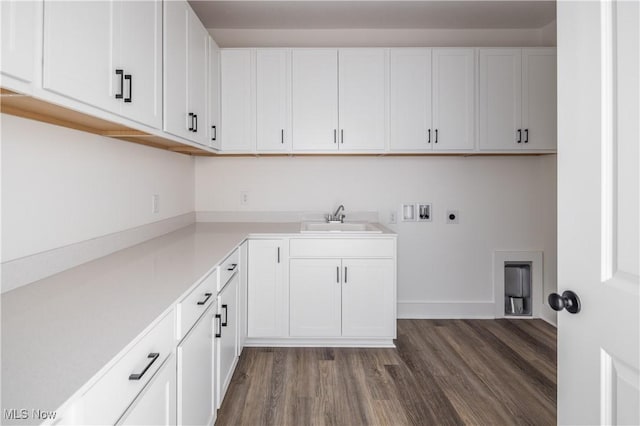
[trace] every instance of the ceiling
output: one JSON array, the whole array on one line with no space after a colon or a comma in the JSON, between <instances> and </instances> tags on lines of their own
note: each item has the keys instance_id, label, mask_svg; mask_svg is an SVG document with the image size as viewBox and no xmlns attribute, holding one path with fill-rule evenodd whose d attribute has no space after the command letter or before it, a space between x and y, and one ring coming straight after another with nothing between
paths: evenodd
<instances>
[{"instance_id":1,"label":"ceiling","mask_svg":"<svg viewBox=\"0 0 640 426\"><path fill-rule=\"evenodd\" d=\"M296 0L292 1L250 0L191 0L190 4L205 26L210 29L475 29L527 29L540 28L554 21L556 12L556 1L539 0L535 1L520 0L514 1L451 0L441 1L402 1L384 0L374 1Z\"/></svg>"}]
</instances>

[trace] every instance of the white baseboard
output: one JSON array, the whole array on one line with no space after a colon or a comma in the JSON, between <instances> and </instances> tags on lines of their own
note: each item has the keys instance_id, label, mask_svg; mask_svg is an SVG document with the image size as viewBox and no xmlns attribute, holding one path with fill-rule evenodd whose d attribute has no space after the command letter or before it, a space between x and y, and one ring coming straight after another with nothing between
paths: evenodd
<instances>
[{"instance_id":1,"label":"white baseboard","mask_svg":"<svg viewBox=\"0 0 640 426\"><path fill-rule=\"evenodd\" d=\"M472 302L464 301L430 302L424 301L399 301L397 305L397 315L398 319L495 319L495 314L494 309L495 305L493 301Z\"/></svg>"},{"instance_id":2,"label":"white baseboard","mask_svg":"<svg viewBox=\"0 0 640 426\"><path fill-rule=\"evenodd\" d=\"M248 338L245 343L245 347L354 347L377 348L396 348L391 338L382 339L370 338L279 338Z\"/></svg>"},{"instance_id":3,"label":"white baseboard","mask_svg":"<svg viewBox=\"0 0 640 426\"><path fill-rule=\"evenodd\" d=\"M191 212L177 216L114 233L98 237L24 257L7 261L2 263L2 293L42 279L79 265L160 236L195 223L195 212Z\"/></svg>"}]
</instances>

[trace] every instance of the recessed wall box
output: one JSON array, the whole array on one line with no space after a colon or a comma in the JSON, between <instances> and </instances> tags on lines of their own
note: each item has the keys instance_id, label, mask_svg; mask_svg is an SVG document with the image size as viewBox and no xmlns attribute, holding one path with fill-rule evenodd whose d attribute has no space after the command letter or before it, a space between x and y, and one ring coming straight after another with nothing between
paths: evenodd
<instances>
[{"instance_id":1,"label":"recessed wall box","mask_svg":"<svg viewBox=\"0 0 640 426\"><path fill-rule=\"evenodd\" d=\"M417 221L425 222L428 221L432 221L432 204L430 203L418 203L417 205L416 203Z\"/></svg>"},{"instance_id":2,"label":"recessed wall box","mask_svg":"<svg viewBox=\"0 0 640 426\"><path fill-rule=\"evenodd\" d=\"M409 204L402 204L401 209L402 221L406 222L409 221L416 221L416 206L413 202Z\"/></svg>"}]
</instances>

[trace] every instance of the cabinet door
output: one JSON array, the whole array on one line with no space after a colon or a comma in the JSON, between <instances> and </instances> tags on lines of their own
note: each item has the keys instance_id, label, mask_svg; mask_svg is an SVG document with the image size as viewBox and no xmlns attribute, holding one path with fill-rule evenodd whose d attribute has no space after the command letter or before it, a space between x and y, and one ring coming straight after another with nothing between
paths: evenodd
<instances>
[{"instance_id":1,"label":"cabinet door","mask_svg":"<svg viewBox=\"0 0 640 426\"><path fill-rule=\"evenodd\" d=\"M283 49L257 49L256 54L256 96L257 106L256 110L257 152L277 152L290 150L291 143L290 120L290 51Z\"/></svg>"},{"instance_id":2,"label":"cabinet door","mask_svg":"<svg viewBox=\"0 0 640 426\"><path fill-rule=\"evenodd\" d=\"M284 240L250 240L248 250L248 337L284 337L288 336L287 320L288 316L288 293L284 276L285 255L284 250Z\"/></svg>"},{"instance_id":3,"label":"cabinet door","mask_svg":"<svg viewBox=\"0 0 640 426\"><path fill-rule=\"evenodd\" d=\"M339 51L339 112L340 138L339 149L349 151L383 151L385 147L386 122L385 118L386 94L386 49L344 49Z\"/></svg>"},{"instance_id":4,"label":"cabinet door","mask_svg":"<svg viewBox=\"0 0 640 426\"><path fill-rule=\"evenodd\" d=\"M4 0L0 3L1 13L1 62L1 73L27 83L33 82L36 60L36 46L38 22L42 17L41 9L43 4L35 1ZM3 87L7 86L3 78Z\"/></svg>"},{"instance_id":5,"label":"cabinet door","mask_svg":"<svg viewBox=\"0 0 640 426\"><path fill-rule=\"evenodd\" d=\"M555 150L557 145L557 102L556 79L556 48L539 48L537 49L524 49L522 59L523 69L522 92L522 126L525 133L523 137L523 149Z\"/></svg>"},{"instance_id":6,"label":"cabinet door","mask_svg":"<svg viewBox=\"0 0 640 426\"><path fill-rule=\"evenodd\" d=\"M187 81L188 91L188 112L193 114L193 123L188 127L192 128L189 139L200 144L208 145L207 110L207 58L209 34L203 26L196 14L189 8L188 35L188 77Z\"/></svg>"},{"instance_id":7,"label":"cabinet door","mask_svg":"<svg viewBox=\"0 0 640 426\"><path fill-rule=\"evenodd\" d=\"M114 44L118 50L115 56L118 58L117 66L122 68L126 75L130 76L129 80L125 81L124 96L126 101L121 103L121 114L128 118L155 128L162 128L162 2L157 0L151 1L119 1L119 21Z\"/></svg>"},{"instance_id":8,"label":"cabinet door","mask_svg":"<svg viewBox=\"0 0 640 426\"><path fill-rule=\"evenodd\" d=\"M290 336L295 337L337 337L341 335L341 263L339 259L291 259L290 264Z\"/></svg>"},{"instance_id":9,"label":"cabinet door","mask_svg":"<svg viewBox=\"0 0 640 426\"><path fill-rule=\"evenodd\" d=\"M217 407L219 408L232 377L237 358L237 339L238 325L237 320L238 316L237 295L239 278L237 273L227 284L218 296L218 312L220 324L221 335L217 343Z\"/></svg>"},{"instance_id":10,"label":"cabinet door","mask_svg":"<svg viewBox=\"0 0 640 426\"><path fill-rule=\"evenodd\" d=\"M214 365L215 360L213 350L213 323L215 311L215 303L204 314L183 340L177 349L178 375L178 382L177 386L178 392L178 425L207 425L212 423L212 418L215 412L214 385Z\"/></svg>"},{"instance_id":11,"label":"cabinet door","mask_svg":"<svg viewBox=\"0 0 640 426\"><path fill-rule=\"evenodd\" d=\"M222 124L223 128L221 133L223 150L230 152L246 152L254 149L255 141L255 134L252 122L252 116L254 108L252 97L252 60L251 49L226 49L221 51L221 104Z\"/></svg>"},{"instance_id":12,"label":"cabinet door","mask_svg":"<svg viewBox=\"0 0 640 426\"><path fill-rule=\"evenodd\" d=\"M292 55L292 129L292 142L294 151L334 151L338 149L337 139L338 127L338 54L336 49L294 49Z\"/></svg>"},{"instance_id":13,"label":"cabinet door","mask_svg":"<svg viewBox=\"0 0 640 426\"><path fill-rule=\"evenodd\" d=\"M520 149L522 144L521 133L517 131L522 129L521 122L521 49L480 49L479 86L479 145L481 150L509 150Z\"/></svg>"},{"instance_id":14,"label":"cabinet door","mask_svg":"<svg viewBox=\"0 0 640 426\"><path fill-rule=\"evenodd\" d=\"M213 38L209 37L209 48L208 61L209 65L208 72L209 81L208 86L208 97L209 137L209 144L212 148L221 149L220 138L218 138L218 133L220 129L220 79L220 58L219 60L220 51L216 43Z\"/></svg>"},{"instance_id":15,"label":"cabinet door","mask_svg":"<svg viewBox=\"0 0 640 426\"><path fill-rule=\"evenodd\" d=\"M64 1L46 0L44 4L44 29L43 88L109 111L118 112L121 106L122 99L114 98L123 88L122 76L116 74L117 67L114 62L113 36L117 20L119 4L114 1Z\"/></svg>"},{"instance_id":16,"label":"cabinet door","mask_svg":"<svg viewBox=\"0 0 640 426\"><path fill-rule=\"evenodd\" d=\"M432 85L433 95L432 99L433 115L433 150L473 150L475 143L474 129L475 123L475 49L433 49L433 76Z\"/></svg>"},{"instance_id":17,"label":"cabinet door","mask_svg":"<svg viewBox=\"0 0 640 426\"><path fill-rule=\"evenodd\" d=\"M394 261L390 259L345 259L342 261L343 273L342 298L342 336L349 337L393 337L395 328L394 306L395 302L394 285L395 278Z\"/></svg>"},{"instance_id":18,"label":"cabinet door","mask_svg":"<svg viewBox=\"0 0 640 426\"><path fill-rule=\"evenodd\" d=\"M164 99L163 103L164 113L164 130L169 133L189 139L191 138L191 132L189 131L190 119L188 112L187 80L188 60L188 25L190 9L186 1L165 1L164 5L163 40L164 51L163 60L163 87Z\"/></svg>"},{"instance_id":19,"label":"cabinet door","mask_svg":"<svg viewBox=\"0 0 640 426\"><path fill-rule=\"evenodd\" d=\"M170 355L163 365L116 424L122 425L176 425L176 360L174 356Z\"/></svg>"},{"instance_id":20,"label":"cabinet door","mask_svg":"<svg viewBox=\"0 0 640 426\"><path fill-rule=\"evenodd\" d=\"M400 48L390 50L390 139L389 143L391 151L419 151L430 150L433 144L433 134L430 138L432 112L431 107L431 49L424 49Z\"/></svg>"}]
</instances>

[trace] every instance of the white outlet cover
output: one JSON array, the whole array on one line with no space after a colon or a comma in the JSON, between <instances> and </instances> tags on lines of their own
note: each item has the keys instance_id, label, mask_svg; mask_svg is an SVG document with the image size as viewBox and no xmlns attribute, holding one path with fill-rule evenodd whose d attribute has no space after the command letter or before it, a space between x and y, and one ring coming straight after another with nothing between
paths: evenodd
<instances>
[{"instance_id":1,"label":"white outlet cover","mask_svg":"<svg viewBox=\"0 0 640 426\"><path fill-rule=\"evenodd\" d=\"M159 213L160 209L159 206L159 194L153 194L152 197L152 213L155 213L153 214Z\"/></svg>"},{"instance_id":2,"label":"white outlet cover","mask_svg":"<svg viewBox=\"0 0 640 426\"><path fill-rule=\"evenodd\" d=\"M401 205L401 217L403 222L414 221L416 221L417 214L416 213L416 204L414 203L406 203Z\"/></svg>"}]
</instances>

